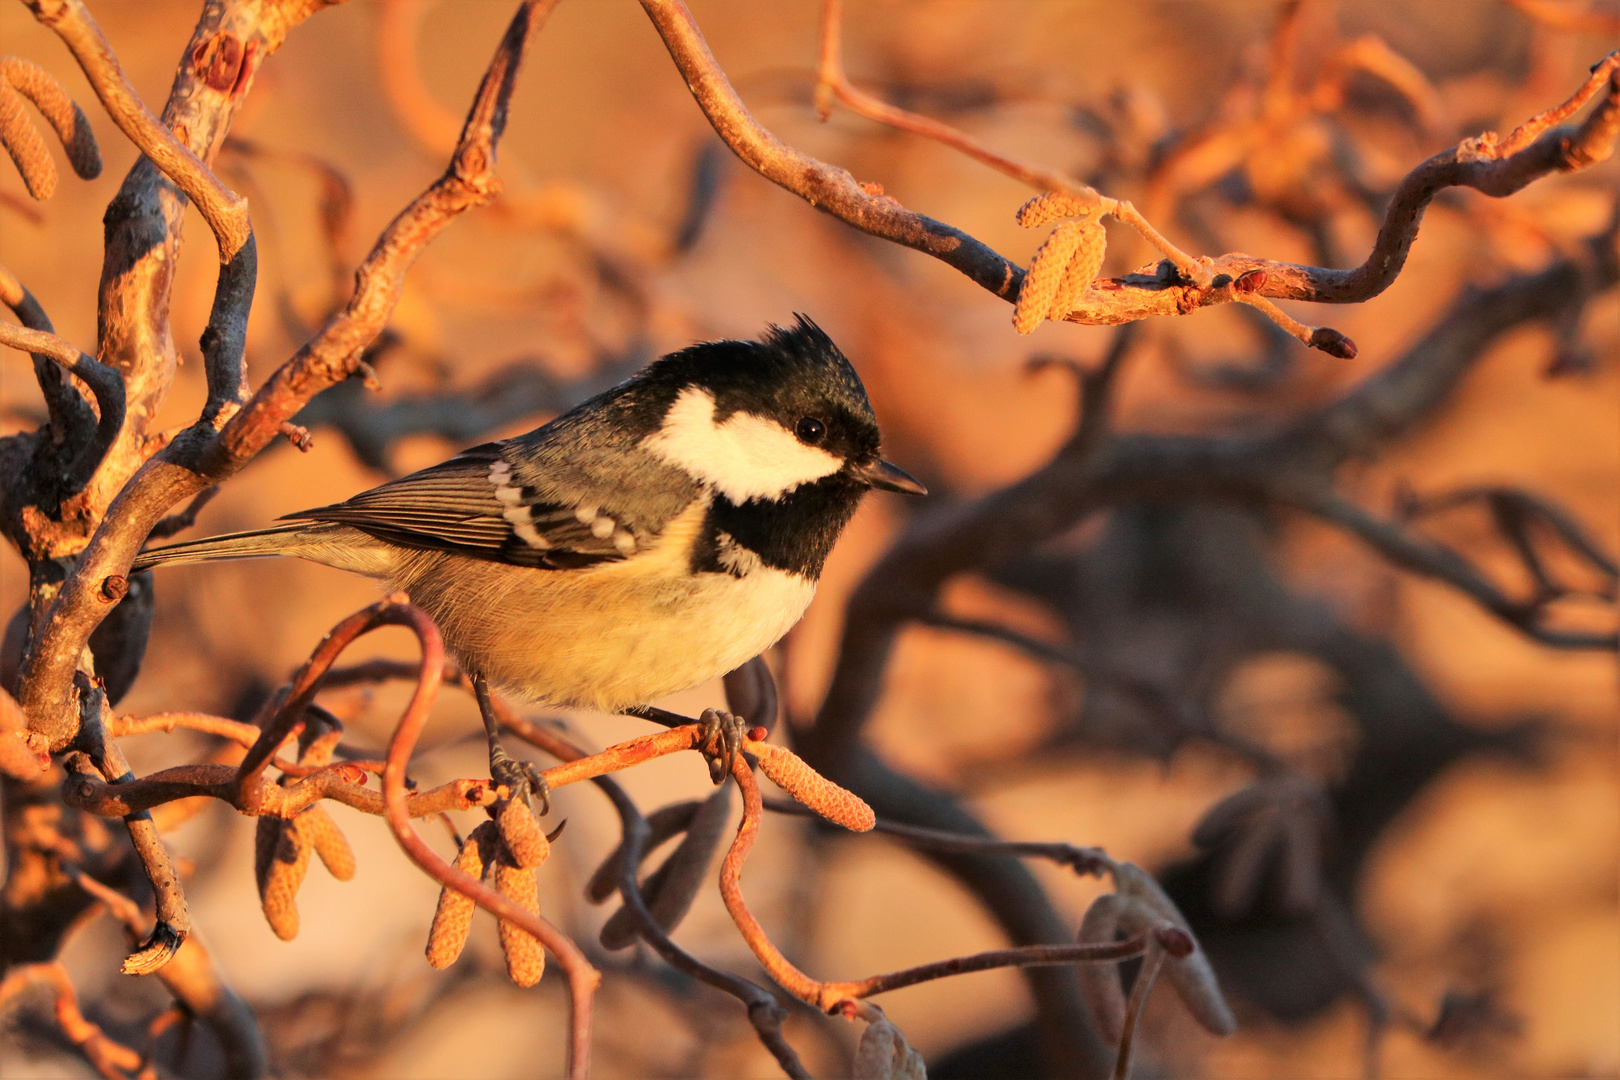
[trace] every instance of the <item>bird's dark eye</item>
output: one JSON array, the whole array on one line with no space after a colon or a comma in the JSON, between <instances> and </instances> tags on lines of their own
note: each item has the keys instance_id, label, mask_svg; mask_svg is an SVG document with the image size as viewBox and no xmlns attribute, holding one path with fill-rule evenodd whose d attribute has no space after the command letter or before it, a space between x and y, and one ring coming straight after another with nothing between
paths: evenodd
<instances>
[{"instance_id":1,"label":"bird's dark eye","mask_svg":"<svg viewBox=\"0 0 1620 1080\"><path fill-rule=\"evenodd\" d=\"M809 445L816 445L823 441L826 435L826 425L820 420L813 417L802 417L796 424L795 432L798 439L802 442Z\"/></svg>"}]
</instances>

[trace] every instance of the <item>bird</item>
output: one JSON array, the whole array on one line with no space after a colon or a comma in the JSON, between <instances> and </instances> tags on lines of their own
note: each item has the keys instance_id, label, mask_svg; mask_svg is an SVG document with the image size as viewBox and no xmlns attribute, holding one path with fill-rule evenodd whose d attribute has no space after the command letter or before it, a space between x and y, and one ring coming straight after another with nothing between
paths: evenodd
<instances>
[{"instance_id":1,"label":"bird","mask_svg":"<svg viewBox=\"0 0 1620 1080\"><path fill-rule=\"evenodd\" d=\"M673 720L650 703L736 669L780 640L805 613L832 548L868 490L926 495L924 485L880 456L881 434L868 395L853 365L819 326L801 313L790 327L770 325L760 339L703 341L655 360L633 376L528 433L472 447L441 463L360 493L342 502L286 515L269 527L145 550L132 568L288 555L382 580L428 613L481 696L494 778L545 801L538 772L501 750L487 698L489 685L532 702ZM739 718L710 709L704 715L711 774L723 783L740 740Z\"/></svg>"}]
</instances>

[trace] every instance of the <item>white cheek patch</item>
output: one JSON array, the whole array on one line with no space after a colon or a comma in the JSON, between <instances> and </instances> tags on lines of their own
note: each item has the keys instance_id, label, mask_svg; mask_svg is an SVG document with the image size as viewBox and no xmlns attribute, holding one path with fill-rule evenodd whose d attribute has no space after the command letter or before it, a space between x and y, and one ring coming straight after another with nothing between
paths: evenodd
<instances>
[{"instance_id":1,"label":"white cheek patch","mask_svg":"<svg viewBox=\"0 0 1620 1080\"><path fill-rule=\"evenodd\" d=\"M801 443L793 433L774 421L739 411L717 425L714 419L717 403L709 393L689 388L681 393L663 419L660 430L642 441L642 447L711 485L733 503L740 504L754 498L772 499L804 484L832 475L844 466L842 459L824 450Z\"/></svg>"}]
</instances>

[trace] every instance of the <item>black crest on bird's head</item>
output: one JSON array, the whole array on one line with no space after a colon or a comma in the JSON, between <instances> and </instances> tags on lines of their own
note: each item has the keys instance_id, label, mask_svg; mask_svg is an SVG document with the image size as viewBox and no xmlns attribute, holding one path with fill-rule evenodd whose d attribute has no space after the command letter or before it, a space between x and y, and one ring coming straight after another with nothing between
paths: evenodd
<instances>
[{"instance_id":1,"label":"black crest on bird's head","mask_svg":"<svg viewBox=\"0 0 1620 1080\"><path fill-rule=\"evenodd\" d=\"M666 356L649 366L636 380L672 393L694 385L713 395L717 423L740 411L771 419L790 431L797 431L806 419L825 426L815 439L827 451L854 462L875 459L881 441L875 416L863 385L852 364L818 325L801 313L790 327L771 325L759 341L724 340L697 344Z\"/></svg>"}]
</instances>

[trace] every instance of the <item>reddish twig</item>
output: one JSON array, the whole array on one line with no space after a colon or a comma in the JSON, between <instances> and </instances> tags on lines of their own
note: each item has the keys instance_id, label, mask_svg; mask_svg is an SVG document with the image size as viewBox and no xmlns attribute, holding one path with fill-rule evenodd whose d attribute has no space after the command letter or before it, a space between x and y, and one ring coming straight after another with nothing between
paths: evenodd
<instances>
[{"instance_id":1,"label":"reddish twig","mask_svg":"<svg viewBox=\"0 0 1620 1080\"><path fill-rule=\"evenodd\" d=\"M542 775L551 789L614 772L674 753L699 748L703 729L698 724L690 724L630 740L608 748L594 755L566 762L543 771Z\"/></svg>"},{"instance_id":2,"label":"reddish twig","mask_svg":"<svg viewBox=\"0 0 1620 1080\"><path fill-rule=\"evenodd\" d=\"M722 139L744 162L769 179L819 208L869 233L920 250L948 263L994 294L1009 300L1016 297L1023 270L974 238L950 226L908 210L890 197L870 194L846 171L809 157L781 142L749 113L711 53L688 9L678 0L643 0L643 4L698 104Z\"/></svg>"},{"instance_id":3,"label":"reddish twig","mask_svg":"<svg viewBox=\"0 0 1620 1080\"><path fill-rule=\"evenodd\" d=\"M741 869L757 838L764 808L759 788L746 761L739 759L732 771L743 793L744 810L738 833L725 858L720 881L722 899L745 942L774 981L802 1001L826 1013L835 1010L842 1002L953 975L1004 967L1113 962L1141 955L1148 946L1148 937L1142 933L1123 942L1100 944L1081 943L1060 945L1014 947L945 960L859 980L823 983L805 974L781 954L747 906L741 890Z\"/></svg>"},{"instance_id":4,"label":"reddish twig","mask_svg":"<svg viewBox=\"0 0 1620 1080\"><path fill-rule=\"evenodd\" d=\"M823 122L830 118L834 99L868 119L940 142L1038 191L1064 192L1100 207L1101 197L1095 189L1065 174L1000 153L956 128L933 119L899 108L856 88L849 80L842 62L842 0L823 0L819 59L814 95L816 112Z\"/></svg>"},{"instance_id":5,"label":"reddish twig","mask_svg":"<svg viewBox=\"0 0 1620 1080\"><path fill-rule=\"evenodd\" d=\"M648 908L636 875L649 837L649 825L619 784L607 777L592 778L613 803L620 816L622 833L616 888L640 935L667 963L706 984L736 997L743 1005L759 1040L773 1055L784 1072L795 1080L808 1080L809 1074L781 1029L787 1015L773 994L754 982L704 964L674 943Z\"/></svg>"},{"instance_id":6,"label":"reddish twig","mask_svg":"<svg viewBox=\"0 0 1620 1080\"><path fill-rule=\"evenodd\" d=\"M168 733L178 729L193 730L230 739L247 748L252 748L264 732L255 725L209 714L183 711L174 711L138 717L117 717L109 723L109 733L115 737L124 737L159 731Z\"/></svg>"},{"instance_id":7,"label":"reddish twig","mask_svg":"<svg viewBox=\"0 0 1620 1080\"><path fill-rule=\"evenodd\" d=\"M356 274L356 289L346 306L330 318L320 332L275 373L220 433L205 458L210 464L245 461L264 447L313 395L352 373L365 347L375 339L398 301L405 271L422 249L461 212L492 200L501 187L494 174L495 150L506 124L508 103L527 45L557 0L527 0L516 14L485 73L447 172L390 224Z\"/></svg>"},{"instance_id":8,"label":"reddish twig","mask_svg":"<svg viewBox=\"0 0 1620 1080\"><path fill-rule=\"evenodd\" d=\"M781 1029L786 1014L772 993L749 980L703 963L675 944L648 909L637 877L643 853L651 839L649 823L618 783L606 775L594 775L590 779L609 797L620 817L622 834L621 844L604 865L618 870L608 885L619 892L640 936L670 965L708 985L736 997L742 1003L761 1043L771 1052L785 1073L796 1080L808 1080L809 1074ZM490 699L502 726L536 747L566 763L580 762L588 757L556 732L515 715L497 696ZM593 899L606 899L606 891Z\"/></svg>"},{"instance_id":9,"label":"reddish twig","mask_svg":"<svg viewBox=\"0 0 1620 1080\"><path fill-rule=\"evenodd\" d=\"M1062 193L1087 210L1111 215L1137 230L1145 239L1168 258L1184 278L1207 285L1209 276L1201 261L1180 250L1154 228L1131 203L1106 197L1090 186L1064 174L1000 153L950 125L894 106L856 88L848 80L841 62L841 0L823 0L822 40L815 95L817 111L823 121L830 115L830 101L835 98L868 119L938 141L1040 192Z\"/></svg>"},{"instance_id":10,"label":"reddish twig","mask_svg":"<svg viewBox=\"0 0 1620 1080\"><path fill-rule=\"evenodd\" d=\"M581 1080L589 1074L592 1002L601 976L575 944L548 921L451 866L430 849L413 828L405 788L409 760L441 682L444 665L443 645L438 631L426 614L411 605L398 608L403 623L416 633L423 653L415 692L390 741L383 777L384 816L406 855L440 885L463 894L498 918L508 921L540 941L558 960L568 977L571 1000L571 1032L568 1057L568 1074L571 1080Z\"/></svg>"},{"instance_id":11,"label":"reddish twig","mask_svg":"<svg viewBox=\"0 0 1620 1080\"><path fill-rule=\"evenodd\" d=\"M326 635L294 678L281 704L269 720L237 770L234 797L229 801L250 813L255 812L256 802L267 789L260 781L264 769L276 752L293 734L321 686L326 671L355 640L383 626L414 626L416 617L404 594L395 594L367 607L343 620Z\"/></svg>"},{"instance_id":12,"label":"reddish twig","mask_svg":"<svg viewBox=\"0 0 1620 1080\"><path fill-rule=\"evenodd\" d=\"M139 942L148 933L140 906L131 899L92 877L72 862L64 859L60 864L63 872L81 888L101 903L113 917L123 924L132 941Z\"/></svg>"},{"instance_id":13,"label":"reddish twig","mask_svg":"<svg viewBox=\"0 0 1620 1080\"><path fill-rule=\"evenodd\" d=\"M287 788L259 777L256 788L243 789L235 766L220 764L183 765L161 770L124 784L110 785L82 772L69 779L63 794L69 804L98 816L117 817L140 812L181 799L207 797L221 800L240 812L253 816L291 817L324 798L379 817L385 812L384 797L355 780L365 774L358 763L348 762L317 768ZM457 779L425 791L411 793L405 803L409 817L425 817L451 810L467 811L495 804L499 791L485 779Z\"/></svg>"}]
</instances>

